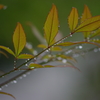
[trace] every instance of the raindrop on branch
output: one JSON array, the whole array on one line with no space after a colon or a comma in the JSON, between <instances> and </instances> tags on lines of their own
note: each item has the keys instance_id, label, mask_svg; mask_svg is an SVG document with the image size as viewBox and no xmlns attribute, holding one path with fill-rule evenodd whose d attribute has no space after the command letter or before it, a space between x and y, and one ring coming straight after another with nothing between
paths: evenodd
<instances>
[{"instance_id":1,"label":"raindrop on branch","mask_svg":"<svg viewBox=\"0 0 100 100\"><path fill-rule=\"evenodd\" d=\"M80 49L84 48L80 45L79 48Z\"/></svg>"},{"instance_id":2,"label":"raindrop on branch","mask_svg":"<svg viewBox=\"0 0 100 100\"><path fill-rule=\"evenodd\" d=\"M26 74L23 74L23 77L26 77Z\"/></svg>"},{"instance_id":3,"label":"raindrop on branch","mask_svg":"<svg viewBox=\"0 0 100 100\"><path fill-rule=\"evenodd\" d=\"M17 83L17 81L15 80L13 80L13 83Z\"/></svg>"},{"instance_id":4,"label":"raindrop on branch","mask_svg":"<svg viewBox=\"0 0 100 100\"><path fill-rule=\"evenodd\" d=\"M0 92L2 89L3 88L0 88Z\"/></svg>"},{"instance_id":5,"label":"raindrop on branch","mask_svg":"<svg viewBox=\"0 0 100 100\"><path fill-rule=\"evenodd\" d=\"M65 59L62 60L63 63L67 63L67 60Z\"/></svg>"}]
</instances>

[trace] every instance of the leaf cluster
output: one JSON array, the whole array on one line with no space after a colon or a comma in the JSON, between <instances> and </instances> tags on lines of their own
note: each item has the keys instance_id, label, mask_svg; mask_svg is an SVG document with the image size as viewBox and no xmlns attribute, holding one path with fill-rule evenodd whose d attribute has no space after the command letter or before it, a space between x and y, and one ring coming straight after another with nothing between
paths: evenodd
<instances>
[{"instance_id":1,"label":"leaf cluster","mask_svg":"<svg viewBox=\"0 0 100 100\"><path fill-rule=\"evenodd\" d=\"M79 70L78 68L73 65L73 63L75 63L78 61L72 56L70 56L70 53L73 53L74 48L75 50L76 45L88 44L92 44L98 46L96 47L100 47L100 40L94 40L95 37L99 35L100 35L100 15L96 16L92 16L92 15L87 5L84 6L84 10L82 15L81 17L79 16L77 8L75 8L73 7L68 17L68 23L70 31L70 34L60 39L56 40L57 36L59 33L59 22L57 9L55 5L53 4L51 9L48 15L44 25L44 37L40 37L46 41L45 43L43 42L36 47L43 49L41 50L43 51L35 53L33 52L37 51L32 48L32 45L27 42L26 43L26 38L24 30L21 24L18 22L13 35L13 43L15 51L14 51L9 48L5 46L0 45L0 48L6 51L12 55L13 57L14 55L15 60L22 59L28 59L27 62L21 64L20 66L16 67L16 64L14 64L14 69L9 72L2 75L0 77L7 75L16 70L17 70L26 64L28 64L27 69L24 70L32 70L36 68L41 68L60 67L71 67ZM78 34L82 33L84 38L84 40L80 41L75 41L73 42L67 41L67 38L71 36L76 33ZM52 62L53 61L57 61L62 63L62 64L58 66L52 65L47 65L48 62ZM21 53L25 47L33 54ZM11 96L14 98L11 94L3 93L5 92L0 92L2 94L6 94ZM2 51L0 51L0 53L5 54L3 55L8 56ZM70 49L66 48L69 46L71 46L72 48ZM2 4L0 7L0 9L4 7ZM65 55L65 52L67 52L67 55ZM63 48L64 46L65 48L65 49ZM73 45L74 47L72 47Z\"/></svg>"}]
</instances>

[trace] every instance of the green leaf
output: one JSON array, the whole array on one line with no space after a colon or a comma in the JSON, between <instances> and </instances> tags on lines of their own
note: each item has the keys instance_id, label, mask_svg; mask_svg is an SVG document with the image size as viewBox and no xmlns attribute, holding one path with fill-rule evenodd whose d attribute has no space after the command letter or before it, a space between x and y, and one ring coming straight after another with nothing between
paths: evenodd
<instances>
[{"instance_id":1,"label":"green leaf","mask_svg":"<svg viewBox=\"0 0 100 100\"><path fill-rule=\"evenodd\" d=\"M76 62L78 61L74 58L70 56L63 55L61 54L62 55L57 55L57 57L59 57L70 60Z\"/></svg>"},{"instance_id":2,"label":"green leaf","mask_svg":"<svg viewBox=\"0 0 100 100\"><path fill-rule=\"evenodd\" d=\"M95 40L95 39L90 41L100 44L100 40L99 39Z\"/></svg>"},{"instance_id":3,"label":"green leaf","mask_svg":"<svg viewBox=\"0 0 100 100\"><path fill-rule=\"evenodd\" d=\"M27 67L31 69L38 68L45 68L43 66L38 64L32 63Z\"/></svg>"},{"instance_id":4,"label":"green leaf","mask_svg":"<svg viewBox=\"0 0 100 100\"><path fill-rule=\"evenodd\" d=\"M78 13L77 9L73 7L68 18L68 21L69 27L71 31L72 32L76 27L78 23Z\"/></svg>"},{"instance_id":5,"label":"green leaf","mask_svg":"<svg viewBox=\"0 0 100 100\"><path fill-rule=\"evenodd\" d=\"M66 65L59 65L55 67L70 67L76 69L80 71L80 69L70 64Z\"/></svg>"},{"instance_id":6,"label":"green leaf","mask_svg":"<svg viewBox=\"0 0 100 100\"><path fill-rule=\"evenodd\" d=\"M69 46L77 44L77 42L65 42L57 44L57 46Z\"/></svg>"},{"instance_id":7,"label":"green leaf","mask_svg":"<svg viewBox=\"0 0 100 100\"><path fill-rule=\"evenodd\" d=\"M14 33L13 36L13 42L15 50L15 55L18 56L23 49L26 43L26 37L23 29L20 23L18 23Z\"/></svg>"},{"instance_id":8,"label":"green leaf","mask_svg":"<svg viewBox=\"0 0 100 100\"><path fill-rule=\"evenodd\" d=\"M100 27L99 29L92 33L90 37L91 38L95 37L96 36L100 35Z\"/></svg>"},{"instance_id":9,"label":"green leaf","mask_svg":"<svg viewBox=\"0 0 100 100\"><path fill-rule=\"evenodd\" d=\"M84 9L81 19L81 23L88 19L89 18L93 17L92 16L90 11L87 5L86 6L85 4ZM87 39L91 32L83 32L85 38Z\"/></svg>"},{"instance_id":10,"label":"green leaf","mask_svg":"<svg viewBox=\"0 0 100 100\"><path fill-rule=\"evenodd\" d=\"M62 48L57 46L53 47L52 46L51 51L62 51Z\"/></svg>"},{"instance_id":11,"label":"green leaf","mask_svg":"<svg viewBox=\"0 0 100 100\"><path fill-rule=\"evenodd\" d=\"M34 57L33 55L27 54L21 54L16 58L19 59L30 59Z\"/></svg>"},{"instance_id":12,"label":"green leaf","mask_svg":"<svg viewBox=\"0 0 100 100\"><path fill-rule=\"evenodd\" d=\"M92 16L90 11L87 5L86 6L85 4L84 9L81 19L81 23L89 18L93 17Z\"/></svg>"},{"instance_id":13,"label":"green leaf","mask_svg":"<svg viewBox=\"0 0 100 100\"><path fill-rule=\"evenodd\" d=\"M7 54L2 51L0 51L0 53L7 57L8 58Z\"/></svg>"},{"instance_id":14,"label":"green leaf","mask_svg":"<svg viewBox=\"0 0 100 100\"><path fill-rule=\"evenodd\" d=\"M84 41L80 42L67 42L59 43L58 46L69 46L77 44L90 44L95 45L99 47L100 47L100 45L96 44L92 42L87 42Z\"/></svg>"},{"instance_id":15,"label":"green leaf","mask_svg":"<svg viewBox=\"0 0 100 100\"><path fill-rule=\"evenodd\" d=\"M16 98L11 94L4 92L0 92L0 94L2 94L10 96L16 100Z\"/></svg>"},{"instance_id":16,"label":"green leaf","mask_svg":"<svg viewBox=\"0 0 100 100\"><path fill-rule=\"evenodd\" d=\"M10 49L9 48L4 46L0 46L0 48L6 51L14 56L15 56L14 52Z\"/></svg>"},{"instance_id":17,"label":"green leaf","mask_svg":"<svg viewBox=\"0 0 100 100\"><path fill-rule=\"evenodd\" d=\"M100 16L96 16L91 18L90 18L81 23L75 30L74 32L87 32L92 31L100 27Z\"/></svg>"},{"instance_id":18,"label":"green leaf","mask_svg":"<svg viewBox=\"0 0 100 100\"><path fill-rule=\"evenodd\" d=\"M47 46L43 44L39 44L37 47L44 49L48 47Z\"/></svg>"},{"instance_id":19,"label":"green leaf","mask_svg":"<svg viewBox=\"0 0 100 100\"><path fill-rule=\"evenodd\" d=\"M45 34L44 33L45 37L45 38L49 47L51 45L54 43L54 40L58 32L59 21L58 20L58 15L57 10L55 5L53 4L52 8L48 15L44 26L44 30Z\"/></svg>"}]
</instances>

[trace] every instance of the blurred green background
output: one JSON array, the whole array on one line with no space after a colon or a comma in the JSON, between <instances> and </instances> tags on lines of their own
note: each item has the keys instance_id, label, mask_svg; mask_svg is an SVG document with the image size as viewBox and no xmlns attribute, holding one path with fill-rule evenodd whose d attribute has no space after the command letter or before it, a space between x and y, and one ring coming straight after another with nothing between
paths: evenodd
<instances>
[{"instance_id":1,"label":"blurred green background","mask_svg":"<svg viewBox=\"0 0 100 100\"><path fill-rule=\"evenodd\" d=\"M0 0L0 3L6 5L7 7L8 8L4 10L0 10L0 45L10 46L8 47L13 48L12 40L12 36L16 26L17 22L20 22L22 25L25 31L27 37L27 41L31 41L34 45L33 44L34 48L39 42L32 34L32 32L30 28L27 24L28 21L32 22L38 29L41 33L43 36L43 28L47 15L49 12L51 8L53 3L57 6L59 16L60 26L60 31L65 35L69 33L70 32L68 26L67 22L67 18L70 12L72 7L76 7L78 9L79 13L79 15L82 15L82 13L85 3L90 9L92 14L95 15L99 15L99 13L100 5L99 0L95 0L95 2L94 4L94 0ZM79 34L75 34L77 35L76 36L72 38L78 37Z\"/></svg>"}]
</instances>

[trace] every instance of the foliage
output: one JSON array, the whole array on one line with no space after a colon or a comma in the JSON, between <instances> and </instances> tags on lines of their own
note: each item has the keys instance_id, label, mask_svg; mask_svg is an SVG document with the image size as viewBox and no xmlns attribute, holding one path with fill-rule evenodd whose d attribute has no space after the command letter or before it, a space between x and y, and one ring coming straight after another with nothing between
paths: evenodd
<instances>
[{"instance_id":1,"label":"foliage","mask_svg":"<svg viewBox=\"0 0 100 100\"><path fill-rule=\"evenodd\" d=\"M20 67L20 69L27 64L28 64L28 68L24 70L32 70L36 68L41 68L60 67L70 67L80 70L72 64L77 62L75 58L69 54L72 53L75 49L76 45L79 46L83 44L92 44L98 47L100 47L100 40L94 40L95 37L99 35L100 35L100 15L96 16L92 16L89 9L87 5L84 6L84 10L82 15L80 18L79 16L77 8L75 8L73 7L68 17L68 23L70 30L70 34L60 39L57 39L57 35L59 35L59 25L58 14L56 6L53 4L51 9L48 15L44 25L44 37L40 36L40 34L36 33L37 34L36 37L38 38L40 37L46 40L46 42L44 42L44 40L37 47L42 49L42 51L38 53L32 48L32 45L27 42L26 41L26 37L23 29L21 24L18 22L13 35L13 43L15 51L12 51L10 48L0 45L0 48L6 51L12 55L15 59L14 69L0 76L0 78L9 74L19 69ZM67 38L71 36L76 33L80 34L80 32L83 34L84 38L85 39L81 41L77 41L71 42L73 41L67 41ZM28 59L27 62L20 64L22 65L16 66L16 60L18 60L19 59ZM60 65L47 65L48 62L52 62L50 61L57 61L63 63ZM21 53L25 47L29 50L32 54ZM14 97L10 94L2 92L0 92L0 94L4 94ZM0 51L0 53L5 54L3 55L8 56L2 51ZM4 7L3 5L0 5L0 9ZM72 48L70 49L66 48L69 46ZM29 23L30 26L33 27L33 25ZM68 54L66 55L65 56L65 51ZM63 48L64 46L65 48ZM33 30L34 32L34 29ZM75 52L74 53L75 55Z\"/></svg>"}]
</instances>

